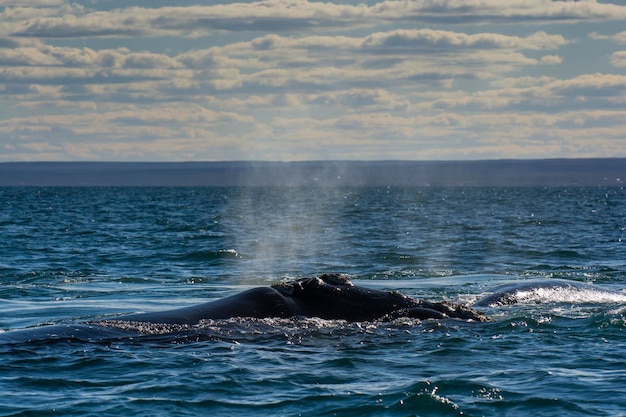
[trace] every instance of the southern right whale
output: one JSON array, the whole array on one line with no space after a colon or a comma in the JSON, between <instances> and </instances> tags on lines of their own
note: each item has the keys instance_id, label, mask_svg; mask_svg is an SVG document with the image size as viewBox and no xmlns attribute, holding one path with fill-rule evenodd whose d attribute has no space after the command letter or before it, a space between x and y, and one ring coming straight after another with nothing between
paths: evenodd
<instances>
[{"instance_id":1,"label":"southern right whale","mask_svg":"<svg viewBox=\"0 0 626 417\"><path fill-rule=\"evenodd\" d=\"M0 342L14 343L47 340L76 340L93 341L135 337L157 329L162 333L174 333L190 329L206 320L217 320L235 318L274 318L307 317L342 320L353 322L382 320L387 321L402 317L422 319L437 319L454 318L476 321L489 321L484 314L463 305L446 302L433 302L411 298L395 291L384 291L355 285L342 274L325 274L318 277L306 278L265 287L257 287L220 299L192 306L157 312L138 313L111 317L105 319L74 324L46 325L0 333Z\"/></svg>"},{"instance_id":2,"label":"southern right whale","mask_svg":"<svg viewBox=\"0 0 626 417\"><path fill-rule=\"evenodd\" d=\"M95 341L132 338L148 334L170 334L192 330L207 320L218 320L234 318L270 318L313 317L344 320L352 322L371 321L388 321L403 317L422 319L440 319L453 318L477 322L491 321L486 315L473 307L494 307L535 300L541 297L559 296L563 292L576 296L576 292L590 291L590 294L604 295L606 299L626 303L626 294L606 290L593 285L572 281L553 279L538 281L524 281L497 287L488 295L481 298L470 307L445 301L434 302L412 298L395 291L384 291L355 285L342 274L325 274L318 277L301 279L265 287L257 287L220 299L192 306L156 312L137 313L118 316L109 316L104 319L70 324L46 325L8 331L0 333L0 343L15 343L35 341L62 340Z\"/></svg>"},{"instance_id":3,"label":"southern right whale","mask_svg":"<svg viewBox=\"0 0 626 417\"><path fill-rule=\"evenodd\" d=\"M488 320L484 314L462 305L446 302L433 302L411 298L395 291L383 291L354 285L346 276L338 274L325 274L318 277L306 278L265 287L258 287L221 299L189 307L159 312L133 314L116 317L114 320L193 325L204 319L225 319L235 317L267 318L308 317L343 320L354 322L380 320L388 320L400 317L411 317L421 319L430 319L457 318L469 320L484 321Z\"/></svg>"},{"instance_id":4,"label":"southern right whale","mask_svg":"<svg viewBox=\"0 0 626 417\"><path fill-rule=\"evenodd\" d=\"M591 284L575 281L551 278L551 279L523 281L515 283L501 285L491 290L491 294L484 296L472 304L473 307L493 307L516 304L524 302L537 302L542 299L547 299L551 301L568 300L578 299L582 301L586 299L597 299L601 298L618 301L626 301L626 295Z\"/></svg>"}]
</instances>

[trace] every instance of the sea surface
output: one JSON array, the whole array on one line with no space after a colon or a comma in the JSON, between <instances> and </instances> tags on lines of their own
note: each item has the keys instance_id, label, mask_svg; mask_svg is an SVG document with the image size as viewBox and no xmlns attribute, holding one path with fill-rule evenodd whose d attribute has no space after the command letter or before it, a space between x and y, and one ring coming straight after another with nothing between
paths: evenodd
<instances>
[{"instance_id":1,"label":"sea surface","mask_svg":"<svg viewBox=\"0 0 626 417\"><path fill-rule=\"evenodd\" d=\"M0 344L0 416L260 416L626 416L626 191L621 187L497 187L390 187L224 187L188 188L0 187L0 330L5 331L46 324L60 324L111 318L122 313L165 310L224 297L249 288L330 272L346 273L355 283L436 301L445 300L470 304L500 284L555 278L589 283L615 292L592 291L539 294L518 305L482 308L494 321L481 323L449 319L351 323L310 318L215 321L185 338L158 333L134 338L94 341L67 339Z\"/></svg>"}]
</instances>

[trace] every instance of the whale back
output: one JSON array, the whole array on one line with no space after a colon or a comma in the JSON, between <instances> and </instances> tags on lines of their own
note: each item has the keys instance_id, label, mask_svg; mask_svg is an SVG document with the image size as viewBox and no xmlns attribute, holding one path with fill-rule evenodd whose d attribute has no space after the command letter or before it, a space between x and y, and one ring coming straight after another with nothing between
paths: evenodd
<instances>
[{"instance_id":1,"label":"whale back","mask_svg":"<svg viewBox=\"0 0 626 417\"><path fill-rule=\"evenodd\" d=\"M154 323L196 325L202 320L213 319L225 319L236 317L264 318L271 317L283 318L292 316L298 313L297 307L279 292L270 287L257 287L228 297L192 306L157 312L140 313L121 316L114 318L119 321L134 321Z\"/></svg>"},{"instance_id":2,"label":"whale back","mask_svg":"<svg viewBox=\"0 0 626 417\"><path fill-rule=\"evenodd\" d=\"M507 284L494 288L492 293L480 299L473 304L474 307L493 307L523 303L560 302L578 303L591 302L606 301L610 302L615 301L619 302L624 301L625 296L622 294L595 286L596 285L574 281L555 279L523 282L519 283Z\"/></svg>"}]
</instances>

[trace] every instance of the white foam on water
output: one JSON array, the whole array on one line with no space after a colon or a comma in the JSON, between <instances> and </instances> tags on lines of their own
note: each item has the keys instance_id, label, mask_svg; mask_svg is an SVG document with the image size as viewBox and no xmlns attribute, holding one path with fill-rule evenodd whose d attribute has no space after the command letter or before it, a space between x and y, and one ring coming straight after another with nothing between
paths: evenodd
<instances>
[{"instance_id":1,"label":"white foam on water","mask_svg":"<svg viewBox=\"0 0 626 417\"><path fill-rule=\"evenodd\" d=\"M626 303L626 294L610 292L608 291L585 288L569 287L555 287L551 288L535 288L528 290L518 290L514 295L517 299L519 303L561 303L584 304L613 304Z\"/></svg>"}]
</instances>

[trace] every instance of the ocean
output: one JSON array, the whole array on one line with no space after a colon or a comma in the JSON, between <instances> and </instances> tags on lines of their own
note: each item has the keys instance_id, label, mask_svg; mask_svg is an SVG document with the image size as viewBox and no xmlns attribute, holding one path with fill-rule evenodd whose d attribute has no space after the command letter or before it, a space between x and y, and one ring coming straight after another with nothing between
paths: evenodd
<instances>
[{"instance_id":1,"label":"ocean","mask_svg":"<svg viewBox=\"0 0 626 417\"><path fill-rule=\"evenodd\" d=\"M332 272L346 274L358 285L401 292L412 297L470 304L499 284L557 279L589 283L602 291L538 294L516 305L481 308L493 321L482 323L454 319L436 320L399 319L386 322L350 322L312 318L274 319L234 319L215 321L182 338L166 334L96 341L67 339L0 344L0 415L5 416L186 416L213 415L260 416L626 416L626 192L623 187L323 187L0 187L0 329L5 332L26 327L106 319L124 313L165 310L217 299L254 287Z\"/></svg>"}]
</instances>

